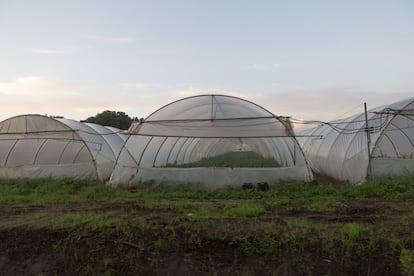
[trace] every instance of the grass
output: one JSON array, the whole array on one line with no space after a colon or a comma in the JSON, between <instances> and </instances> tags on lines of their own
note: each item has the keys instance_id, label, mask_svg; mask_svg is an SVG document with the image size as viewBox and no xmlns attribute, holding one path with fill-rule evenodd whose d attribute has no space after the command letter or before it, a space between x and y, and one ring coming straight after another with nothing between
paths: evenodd
<instances>
[{"instance_id":1,"label":"grass","mask_svg":"<svg viewBox=\"0 0 414 276\"><path fill-rule=\"evenodd\" d=\"M256 204L246 202L230 208L224 211L224 216L231 217L240 217L251 218L255 218L265 213L266 211L264 208Z\"/></svg>"},{"instance_id":2,"label":"grass","mask_svg":"<svg viewBox=\"0 0 414 276\"><path fill-rule=\"evenodd\" d=\"M113 226L117 226L118 227L127 225L126 221L120 218L112 217L108 214L104 214L100 215L88 212L72 212L74 213L59 214L52 217L51 224L52 227L57 229L64 228L72 228L83 227L93 231Z\"/></svg>"},{"instance_id":3,"label":"grass","mask_svg":"<svg viewBox=\"0 0 414 276\"><path fill-rule=\"evenodd\" d=\"M342 227L342 234L347 237L350 238L355 238L362 233L368 228L363 225L358 223L345 223Z\"/></svg>"},{"instance_id":4,"label":"grass","mask_svg":"<svg viewBox=\"0 0 414 276\"><path fill-rule=\"evenodd\" d=\"M41 179L28 179L6 180L0 180L0 203L30 203L35 204L52 203L83 202L94 200L103 201L111 200L114 198L121 198L126 199L131 193L124 189L113 189L98 182L70 179L57 179L43 178Z\"/></svg>"},{"instance_id":5,"label":"grass","mask_svg":"<svg viewBox=\"0 0 414 276\"><path fill-rule=\"evenodd\" d=\"M169 260L175 268L174 258L182 259L191 274L218 274L223 271L223 262L234 264L245 274L268 274L303 275L322 274L326 275L359 273L370 275L387 271L390 266L397 267L408 276L414 274L414 256L413 239L398 239L395 233L399 228L404 233L411 233L410 228L414 219L414 208L400 215L402 225L384 225L363 221L364 211L353 221L312 220L305 217L297 217L294 211L301 210L311 211L306 214L328 215L349 200L370 198L404 202L414 199L414 177L396 178L374 180L355 186L345 182L335 187L313 183L282 183L275 185L267 192L228 187L212 190L194 186L143 186L131 189L113 188L100 183L70 179L0 180L0 199L2 215L7 218L20 215L30 223L41 221L42 231L47 227L55 235L66 235L62 238L47 240L47 235L41 244L52 243L59 256L58 263L72 274L83 275L94 274L150 274L166 272L158 269L164 265L168 268ZM8 244L15 250L25 248L26 242L20 232L27 229L8 227L9 232L0 232L17 238ZM83 204L89 208L49 212L45 209L66 206L67 203ZM37 212L27 212L24 208L30 209L34 205L42 205ZM250 258L261 263L254 266L250 263L244 264ZM119 203L116 210L111 209L111 203ZM16 204L24 207L15 211ZM287 211L293 211L290 217L286 216ZM335 213L336 218L341 218L341 213ZM359 271L349 271L355 266ZM38 238L43 239L43 231Z\"/></svg>"},{"instance_id":6,"label":"grass","mask_svg":"<svg viewBox=\"0 0 414 276\"><path fill-rule=\"evenodd\" d=\"M133 189L119 188L113 188L102 183L70 179L38 179L0 180L0 203L27 203L36 204L59 203L79 203L95 201L115 202L120 201L134 201L152 208L175 209L185 212L200 211L205 213L212 212L223 213L223 206L214 207L221 202L231 202L244 205L234 207L252 209L252 205L262 211L256 211L258 215L265 214L263 210L284 209L302 209L326 211L334 209L343 202L349 199L362 198L381 198L394 201L403 201L414 198L414 177L406 177L404 178L391 178L375 180L356 186L345 182L338 186L334 187L311 183L282 183L272 187L269 192L261 192L254 190L245 190L227 187L211 190L195 186L161 186L153 187L144 185ZM227 215L234 211L227 210Z\"/></svg>"},{"instance_id":7,"label":"grass","mask_svg":"<svg viewBox=\"0 0 414 276\"><path fill-rule=\"evenodd\" d=\"M392 178L384 178L373 180L358 186L354 187L355 189L353 190L349 188L344 195L358 197L377 197L395 201L402 201L414 198L414 177L410 177Z\"/></svg>"},{"instance_id":8,"label":"grass","mask_svg":"<svg viewBox=\"0 0 414 276\"><path fill-rule=\"evenodd\" d=\"M414 250L410 249L403 248L401 251L400 259L402 270L402 271L404 274L405 275L414 275Z\"/></svg>"}]
</instances>

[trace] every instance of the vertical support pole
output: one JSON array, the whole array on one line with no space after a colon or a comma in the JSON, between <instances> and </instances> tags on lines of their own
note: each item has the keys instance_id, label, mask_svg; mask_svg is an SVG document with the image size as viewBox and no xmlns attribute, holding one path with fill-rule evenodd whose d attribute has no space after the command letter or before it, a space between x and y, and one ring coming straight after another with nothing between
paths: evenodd
<instances>
[{"instance_id":1,"label":"vertical support pole","mask_svg":"<svg viewBox=\"0 0 414 276\"><path fill-rule=\"evenodd\" d=\"M214 111L214 95L211 95L211 109L210 113L211 112L210 116L210 120L212 121L216 118L214 118L214 113L213 115Z\"/></svg>"},{"instance_id":2,"label":"vertical support pole","mask_svg":"<svg viewBox=\"0 0 414 276\"><path fill-rule=\"evenodd\" d=\"M366 129L365 127L367 138L367 145L368 163L367 176L367 180L371 180L372 179L372 175L371 158L371 152L370 147L371 147L370 128L368 122L367 109L367 105L365 102L364 105L365 119Z\"/></svg>"}]
</instances>

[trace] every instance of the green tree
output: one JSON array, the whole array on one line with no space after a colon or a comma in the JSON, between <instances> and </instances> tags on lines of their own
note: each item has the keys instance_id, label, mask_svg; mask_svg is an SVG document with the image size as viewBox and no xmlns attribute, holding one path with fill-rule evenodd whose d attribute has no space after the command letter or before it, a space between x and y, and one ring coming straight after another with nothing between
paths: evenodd
<instances>
[{"instance_id":1,"label":"green tree","mask_svg":"<svg viewBox=\"0 0 414 276\"><path fill-rule=\"evenodd\" d=\"M130 117L124 112L116 111L112 111L106 110L92 117L90 117L83 121L82 122L94 123L106 126L116 127L117 128L125 130L129 128L133 119Z\"/></svg>"}]
</instances>

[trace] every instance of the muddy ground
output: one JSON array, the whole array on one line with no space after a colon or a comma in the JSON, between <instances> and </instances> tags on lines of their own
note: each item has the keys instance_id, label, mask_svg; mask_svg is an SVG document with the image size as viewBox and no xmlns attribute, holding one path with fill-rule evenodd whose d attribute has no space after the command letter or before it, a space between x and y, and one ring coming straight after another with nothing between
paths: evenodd
<instances>
[{"instance_id":1,"label":"muddy ground","mask_svg":"<svg viewBox=\"0 0 414 276\"><path fill-rule=\"evenodd\" d=\"M335 209L327 212L295 209L271 210L258 218L236 218L206 219L199 225L188 214L171 209L144 208L148 203L127 202L111 203L99 202L33 205L29 204L0 204L0 267L1 275L171 275L300 275L304 274L347 275L353 274L366 275L398 275L411 273L402 270L400 256L401 248L396 248L394 253L389 240L394 238L400 240L400 247L412 248L414 241L414 224L409 220L402 222L410 214L414 202L393 202L381 199L358 199L339 204ZM302 238L297 234L292 238L288 233L278 241L268 240L280 245L280 254L275 251L258 251L254 249L255 243L261 243L259 225L272 222L283 231L286 220L302 218L309 224L336 225L343 223L358 223L374 229L385 229L383 233L391 236L377 237L373 246L369 236L359 236L363 249L361 254L366 254L365 247L374 246L369 256L359 256L358 248L345 249L349 257L342 259L328 254L335 254L318 247L318 243L324 243L324 235L330 235L328 228L324 228L327 233L314 233L304 230ZM109 214L109 218L121 218L127 224L93 228L53 222L55 217L78 212L93 214ZM337 248L344 248L344 244L340 243ZM205 201L192 202L203 205Z\"/></svg>"}]
</instances>

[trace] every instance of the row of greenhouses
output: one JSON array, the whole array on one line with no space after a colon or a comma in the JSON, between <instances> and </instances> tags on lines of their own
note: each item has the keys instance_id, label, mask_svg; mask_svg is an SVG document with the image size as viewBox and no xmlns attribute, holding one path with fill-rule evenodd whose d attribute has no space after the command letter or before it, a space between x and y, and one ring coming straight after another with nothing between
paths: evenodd
<instances>
[{"instance_id":1,"label":"row of greenhouses","mask_svg":"<svg viewBox=\"0 0 414 276\"><path fill-rule=\"evenodd\" d=\"M114 186L134 186L142 184L194 184L209 187L240 186L245 183L267 182L273 184L282 181L312 181L314 173L323 174L342 180L358 183L372 177L395 176L414 174L414 97L344 119L318 125L295 134L289 117L276 115L252 102L226 95L200 95L182 99L166 105L153 113L145 119L133 122L128 131L100 125L38 115L20 115L0 122L0 179L23 178L38 178L42 177L90 179L106 182Z\"/></svg>"},{"instance_id":2,"label":"row of greenhouses","mask_svg":"<svg viewBox=\"0 0 414 276\"><path fill-rule=\"evenodd\" d=\"M371 178L377 178L391 176L399 176L414 175L414 98L410 98L387 105L375 108L363 113L339 120L329 122L301 132L299 140L311 168L315 172L327 175L340 180L347 180L353 183L359 183Z\"/></svg>"}]
</instances>

